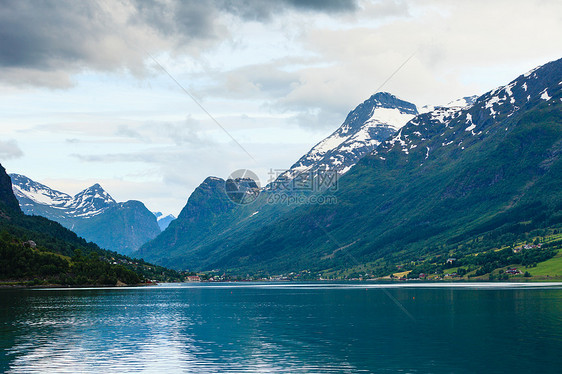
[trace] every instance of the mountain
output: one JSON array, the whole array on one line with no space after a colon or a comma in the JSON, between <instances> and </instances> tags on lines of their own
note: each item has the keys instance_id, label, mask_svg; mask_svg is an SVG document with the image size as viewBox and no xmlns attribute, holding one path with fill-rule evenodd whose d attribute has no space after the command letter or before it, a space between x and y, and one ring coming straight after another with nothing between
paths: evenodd
<instances>
[{"instance_id":1,"label":"mountain","mask_svg":"<svg viewBox=\"0 0 562 374\"><path fill-rule=\"evenodd\" d=\"M0 164L0 283L12 285L39 285L43 284L90 285L136 284L149 279L155 279L163 281L179 280L181 275L173 271L124 256L117 253L101 249L96 244L86 241L58 223L40 216L28 216L22 212L12 189L12 181Z\"/></svg>"},{"instance_id":2,"label":"mountain","mask_svg":"<svg viewBox=\"0 0 562 374\"><path fill-rule=\"evenodd\" d=\"M133 201L118 203L97 183L73 196L54 190L49 187L18 174L11 174L14 192L24 213L30 215L39 215L55 221L72 230L86 239L96 243L103 248L127 255L132 253L149 240L161 233L156 218L141 202Z\"/></svg>"},{"instance_id":3,"label":"mountain","mask_svg":"<svg viewBox=\"0 0 562 374\"><path fill-rule=\"evenodd\" d=\"M153 213L157 219L157 222L159 227L161 231L164 231L169 225L172 221L176 219L175 215L169 214L165 216L160 212L153 212Z\"/></svg>"},{"instance_id":4,"label":"mountain","mask_svg":"<svg viewBox=\"0 0 562 374\"><path fill-rule=\"evenodd\" d=\"M9 219L10 215L14 213L21 213L20 207L18 201L14 195L12 191L12 183L10 178L7 174L4 168L0 164L0 217L4 218Z\"/></svg>"},{"instance_id":5,"label":"mountain","mask_svg":"<svg viewBox=\"0 0 562 374\"><path fill-rule=\"evenodd\" d=\"M286 197L278 186L312 174L317 174L329 170L341 175L351 168L359 159L367 154L417 114L416 106L384 91L373 95L349 113L342 125L331 135L316 145L287 171L278 176L277 180L269 185L252 204L237 204L238 189L247 190L243 179L226 181L220 178L208 177L193 193L177 219L155 239L145 244L137 254L143 258L170 267L194 266L199 268L215 256L223 256L203 248L216 240L225 240L232 235L244 236L257 230L264 225L273 222L299 204L285 203ZM256 189L254 188L251 196L253 201ZM301 191L292 190L290 194ZM227 194L232 197L233 202L228 198Z\"/></svg>"},{"instance_id":6,"label":"mountain","mask_svg":"<svg viewBox=\"0 0 562 374\"><path fill-rule=\"evenodd\" d=\"M315 175L324 170L336 170L340 175L346 172L361 158L373 150L383 141L418 114L416 106L409 102L402 100L387 92L380 92L373 95L349 113L344 122L336 131L313 147L309 152L302 157L286 172L280 175L280 179L292 179L299 174L310 174Z\"/></svg>"},{"instance_id":7,"label":"mountain","mask_svg":"<svg viewBox=\"0 0 562 374\"><path fill-rule=\"evenodd\" d=\"M160 235L140 248L137 254L145 260L154 259L160 264L168 264L177 267L190 266L184 262L180 265L176 262L177 257L182 257L189 252L196 253L195 248L202 243L208 242L212 237L211 233L227 229L240 214L231 214L244 206L237 205L229 199L225 191L226 180L215 177L208 177L200 184L190 196L185 206L180 213Z\"/></svg>"},{"instance_id":8,"label":"mountain","mask_svg":"<svg viewBox=\"0 0 562 374\"><path fill-rule=\"evenodd\" d=\"M12 183L4 168L0 165L0 280L12 283L34 279L33 285L40 284L43 277L47 283L80 284L114 284L121 282L132 284L141 282L141 277L133 271L122 266L111 265L108 260L113 259L118 254L102 250L93 243L88 243L57 223L41 217L24 215L21 210L12 190ZM73 256L72 264L67 259Z\"/></svg>"},{"instance_id":9,"label":"mountain","mask_svg":"<svg viewBox=\"0 0 562 374\"><path fill-rule=\"evenodd\" d=\"M514 240L562 224L562 60L556 60L518 77L510 83L484 94L468 107L442 107L415 117L341 178L336 192L337 204L312 204L292 210L276 221L247 236L216 243L200 251L228 249L228 253L205 263L208 268L280 272L313 269L317 270L354 268L373 271L401 261L412 261L429 256L469 253L485 242L490 248L513 244Z\"/></svg>"},{"instance_id":10,"label":"mountain","mask_svg":"<svg viewBox=\"0 0 562 374\"><path fill-rule=\"evenodd\" d=\"M416 116L368 155L360 159L339 181L337 191L326 191L321 197L334 197L338 203L320 204L310 200L289 207L269 201L272 193L264 193L252 204L217 207L216 201L227 201L221 192L224 181L218 183L215 190L202 186L215 203L206 207L207 200L197 197L188 201L191 225L196 225L196 215L208 214L199 226L182 226L181 216L159 237L143 246L141 252L156 261L160 258L166 264L177 267L188 266L198 269L229 269L241 272L276 272L356 268L363 266L363 270L381 271L393 263L414 260L428 256L469 253L480 245L510 245L515 238L562 224L562 160L562 112L561 108L562 60L557 60L520 76L510 83L480 96L471 104L469 99L460 104L440 107Z\"/></svg>"}]
</instances>

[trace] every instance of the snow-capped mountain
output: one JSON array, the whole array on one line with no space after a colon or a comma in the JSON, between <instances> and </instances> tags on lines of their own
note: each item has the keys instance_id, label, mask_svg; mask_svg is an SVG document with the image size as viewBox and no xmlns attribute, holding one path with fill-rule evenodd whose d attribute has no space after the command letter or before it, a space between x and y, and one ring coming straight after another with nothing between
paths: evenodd
<instances>
[{"instance_id":1,"label":"snow-capped mountain","mask_svg":"<svg viewBox=\"0 0 562 374\"><path fill-rule=\"evenodd\" d=\"M70 214L81 217L93 216L101 213L109 207L118 203L98 184L94 184L94 185L86 189L74 196L73 201L73 210L69 212Z\"/></svg>"},{"instance_id":2,"label":"snow-capped mountain","mask_svg":"<svg viewBox=\"0 0 562 374\"><path fill-rule=\"evenodd\" d=\"M161 231L164 231L169 225L172 221L176 219L175 215L169 214L165 216L160 212L153 212L153 213L157 219L157 221Z\"/></svg>"},{"instance_id":3,"label":"snow-capped mountain","mask_svg":"<svg viewBox=\"0 0 562 374\"><path fill-rule=\"evenodd\" d=\"M345 158L347 147L366 124L377 122L390 136L363 158L349 171L338 187L337 204L318 204L313 208L296 204L278 204L265 193L251 205L235 205L225 196L225 180L209 177L193 192L178 218L158 237L141 248L140 253L145 259L176 268L205 269L238 269L284 273L293 269L328 268L357 265L357 261L349 261L348 253L353 253L353 258L369 262L408 247L414 257L433 249L439 241L448 245L448 238L485 234L487 230L522 229L536 227L521 223L528 220L527 214L535 214L538 223L547 222L548 217L559 217L562 158L560 115L562 100L562 59L519 77L511 83L481 96L475 101L470 97L437 107L428 113L416 115L416 107L412 104L394 111L375 102L377 98L388 94L377 94L350 113L342 127L316 146L296 163L293 169L312 170L320 165L332 168L340 150ZM385 112L411 118L394 126L380 119ZM336 246L332 238L337 238L340 244Z\"/></svg>"},{"instance_id":4,"label":"snow-capped mountain","mask_svg":"<svg viewBox=\"0 0 562 374\"><path fill-rule=\"evenodd\" d=\"M56 190L18 174L10 174L14 193L18 199L23 212L27 214L42 215L44 208L53 208L52 217L46 217L54 220L57 217L77 218L75 217L91 217L100 214L117 203L98 183L80 192L73 197L65 193Z\"/></svg>"},{"instance_id":5,"label":"snow-capped mountain","mask_svg":"<svg viewBox=\"0 0 562 374\"><path fill-rule=\"evenodd\" d=\"M457 99L450 102L444 105L426 105L419 108L419 113L422 114L430 112L440 108L467 108L471 106L475 103L478 98L478 95L471 95L473 96L468 96Z\"/></svg>"},{"instance_id":6,"label":"snow-capped mountain","mask_svg":"<svg viewBox=\"0 0 562 374\"><path fill-rule=\"evenodd\" d=\"M471 95L473 96L468 96L457 99L446 104L445 107L461 107L465 108L471 106L475 103L478 98L478 95Z\"/></svg>"},{"instance_id":7,"label":"snow-capped mountain","mask_svg":"<svg viewBox=\"0 0 562 374\"><path fill-rule=\"evenodd\" d=\"M341 175L348 171L359 159L369 153L385 140L418 114L418 110L414 104L400 99L388 92L380 92L373 95L367 100L350 112L344 122L336 131L316 145L306 154L302 157L286 172L281 175L278 180L293 180L296 176L305 174L314 176L317 172L325 170L335 170Z\"/></svg>"},{"instance_id":8,"label":"snow-capped mountain","mask_svg":"<svg viewBox=\"0 0 562 374\"><path fill-rule=\"evenodd\" d=\"M86 239L94 242L103 248L115 251L127 255L138 249L143 244L156 236L161 231L154 215L141 203L137 201L130 201L123 203L116 202L99 184L95 184L73 196L56 190L18 174L10 174L12 181L12 188L22 210L25 214L42 216L58 222Z\"/></svg>"},{"instance_id":9,"label":"snow-capped mountain","mask_svg":"<svg viewBox=\"0 0 562 374\"><path fill-rule=\"evenodd\" d=\"M558 74L562 62L558 60L538 67L518 77L507 85L499 87L479 97L467 106L436 107L432 112L424 113L413 119L402 129L376 149L373 154L385 159L383 153L387 153L387 148L399 149L406 154L423 149L424 156L423 160L430 158L433 152L446 147L454 147L460 152L492 135L496 131L509 132L511 123L507 120L518 112L523 112L528 108L543 102L550 102L555 95L559 95L562 85L562 79ZM490 128L491 125L505 120L506 125L499 128ZM432 137L431 143L427 142ZM437 133L439 137L433 137Z\"/></svg>"}]
</instances>

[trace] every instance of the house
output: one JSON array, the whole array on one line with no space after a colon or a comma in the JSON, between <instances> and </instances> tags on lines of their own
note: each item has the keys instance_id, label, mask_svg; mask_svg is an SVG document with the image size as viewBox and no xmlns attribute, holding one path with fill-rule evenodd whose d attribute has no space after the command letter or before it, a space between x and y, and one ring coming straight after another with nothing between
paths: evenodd
<instances>
[{"instance_id":1,"label":"house","mask_svg":"<svg viewBox=\"0 0 562 374\"><path fill-rule=\"evenodd\" d=\"M201 280L202 279L198 276L197 275L193 276L187 276L186 279L187 282L200 282Z\"/></svg>"},{"instance_id":2,"label":"house","mask_svg":"<svg viewBox=\"0 0 562 374\"><path fill-rule=\"evenodd\" d=\"M26 247L32 248L36 248L36 243L34 241L30 240L29 240L25 242L23 242L23 246Z\"/></svg>"},{"instance_id":3,"label":"house","mask_svg":"<svg viewBox=\"0 0 562 374\"><path fill-rule=\"evenodd\" d=\"M446 262L446 264L453 264L456 260L456 258L448 258Z\"/></svg>"},{"instance_id":4,"label":"house","mask_svg":"<svg viewBox=\"0 0 562 374\"><path fill-rule=\"evenodd\" d=\"M520 272L517 268L507 268L506 273L514 275L521 274L521 270Z\"/></svg>"}]
</instances>

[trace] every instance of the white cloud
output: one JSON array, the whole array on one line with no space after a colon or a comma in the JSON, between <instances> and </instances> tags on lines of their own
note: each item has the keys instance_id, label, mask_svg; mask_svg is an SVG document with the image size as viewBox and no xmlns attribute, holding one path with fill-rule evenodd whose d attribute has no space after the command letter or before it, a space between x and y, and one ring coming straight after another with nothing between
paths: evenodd
<instances>
[{"instance_id":1,"label":"white cloud","mask_svg":"<svg viewBox=\"0 0 562 374\"><path fill-rule=\"evenodd\" d=\"M12 140L4 141L0 140L0 159L5 160L19 158L23 157L24 153L22 151L19 147L16 141Z\"/></svg>"}]
</instances>

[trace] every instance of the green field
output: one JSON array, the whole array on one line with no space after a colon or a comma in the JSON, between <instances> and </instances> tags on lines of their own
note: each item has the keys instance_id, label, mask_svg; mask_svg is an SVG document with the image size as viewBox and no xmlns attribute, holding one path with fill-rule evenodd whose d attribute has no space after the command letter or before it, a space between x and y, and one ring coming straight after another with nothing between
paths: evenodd
<instances>
[{"instance_id":1,"label":"green field","mask_svg":"<svg viewBox=\"0 0 562 374\"><path fill-rule=\"evenodd\" d=\"M562 278L562 252L559 252L556 256L546 261L537 264L537 266L532 268L526 269L533 277L547 277L545 276Z\"/></svg>"}]
</instances>

